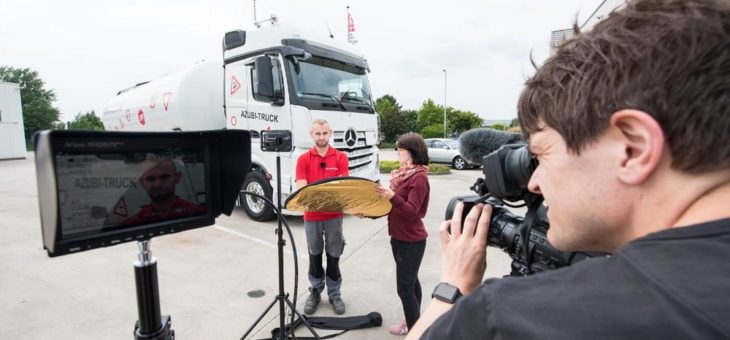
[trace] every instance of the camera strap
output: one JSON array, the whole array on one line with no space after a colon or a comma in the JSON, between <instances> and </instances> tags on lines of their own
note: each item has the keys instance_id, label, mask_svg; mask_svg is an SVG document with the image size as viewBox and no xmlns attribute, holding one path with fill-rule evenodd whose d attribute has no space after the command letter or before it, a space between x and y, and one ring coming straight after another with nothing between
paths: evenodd
<instances>
[{"instance_id":1,"label":"camera strap","mask_svg":"<svg viewBox=\"0 0 730 340\"><path fill-rule=\"evenodd\" d=\"M523 227L519 231L520 239L522 244L521 247L524 253L524 258L526 262L527 273L522 273L525 275L533 274L532 267L532 262L533 258L531 253L529 236L531 235L531 230L541 204L542 204L543 200L541 196L535 196L527 202L528 206L528 211L523 222Z\"/></svg>"}]
</instances>

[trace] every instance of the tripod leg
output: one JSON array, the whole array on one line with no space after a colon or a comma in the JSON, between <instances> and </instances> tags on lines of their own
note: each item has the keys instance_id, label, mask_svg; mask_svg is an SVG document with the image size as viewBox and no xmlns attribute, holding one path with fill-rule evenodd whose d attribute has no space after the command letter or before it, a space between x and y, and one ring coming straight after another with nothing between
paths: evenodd
<instances>
[{"instance_id":1,"label":"tripod leg","mask_svg":"<svg viewBox=\"0 0 730 340\"><path fill-rule=\"evenodd\" d=\"M280 299L276 298L274 300L250 327L246 332L241 338L241 340L244 340L255 327L271 309L279 300Z\"/></svg>"},{"instance_id":2,"label":"tripod leg","mask_svg":"<svg viewBox=\"0 0 730 340\"><path fill-rule=\"evenodd\" d=\"M314 336L316 340L317 339L321 339L321 338L315 331L311 326L307 320L298 312L292 302L287 298L284 301L288 304L290 309L297 315L302 322ZM291 331L293 335L294 329L292 327Z\"/></svg>"}]
</instances>

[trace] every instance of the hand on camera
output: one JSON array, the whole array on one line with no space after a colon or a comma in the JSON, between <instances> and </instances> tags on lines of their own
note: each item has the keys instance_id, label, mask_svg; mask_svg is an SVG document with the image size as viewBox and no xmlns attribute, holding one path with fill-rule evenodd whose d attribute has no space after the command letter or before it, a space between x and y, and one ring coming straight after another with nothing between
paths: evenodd
<instances>
[{"instance_id":1,"label":"hand on camera","mask_svg":"<svg viewBox=\"0 0 730 340\"><path fill-rule=\"evenodd\" d=\"M464 206L460 202L455 209L452 219L443 223L439 229L442 247L442 272L441 281L449 283L459 288L462 294L466 294L480 284L487 266L486 259L486 251L488 230L492 211L492 205L478 204L473 207L465 219L463 229L460 222Z\"/></svg>"}]
</instances>

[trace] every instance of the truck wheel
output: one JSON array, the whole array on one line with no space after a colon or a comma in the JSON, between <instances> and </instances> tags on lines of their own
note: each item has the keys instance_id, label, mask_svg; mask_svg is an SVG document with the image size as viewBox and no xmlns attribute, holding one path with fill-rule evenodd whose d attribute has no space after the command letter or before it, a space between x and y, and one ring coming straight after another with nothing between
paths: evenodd
<instances>
[{"instance_id":1,"label":"truck wheel","mask_svg":"<svg viewBox=\"0 0 730 340\"><path fill-rule=\"evenodd\" d=\"M462 157L458 156L456 156L453 160L452 164L453 168L459 170L463 170L467 168L467 162Z\"/></svg>"},{"instance_id":2,"label":"truck wheel","mask_svg":"<svg viewBox=\"0 0 730 340\"><path fill-rule=\"evenodd\" d=\"M247 215L252 219L256 221L266 221L271 220L274 216L274 212L271 206L264 200L252 195L241 194L240 200ZM272 200L272 189L264 174L260 171L251 171L245 178L242 190L256 193Z\"/></svg>"}]
</instances>

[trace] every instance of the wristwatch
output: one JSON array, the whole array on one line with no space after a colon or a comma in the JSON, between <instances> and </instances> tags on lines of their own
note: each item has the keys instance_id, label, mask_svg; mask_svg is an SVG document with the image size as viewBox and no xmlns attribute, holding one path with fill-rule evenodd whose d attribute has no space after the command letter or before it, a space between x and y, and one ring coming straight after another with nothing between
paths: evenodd
<instances>
[{"instance_id":1,"label":"wristwatch","mask_svg":"<svg viewBox=\"0 0 730 340\"><path fill-rule=\"evenodd\" d=\"M451 304L455 303L458 298L462 296L462 294L458 288L447 283L441 281L435 288L432 294L432 297L444 302Z\"/></svg>"}]
</instances>

